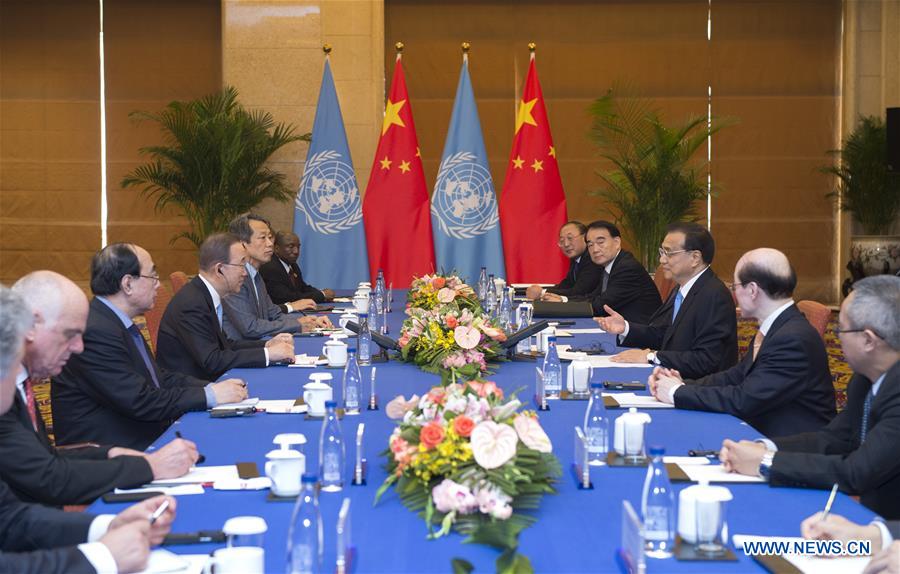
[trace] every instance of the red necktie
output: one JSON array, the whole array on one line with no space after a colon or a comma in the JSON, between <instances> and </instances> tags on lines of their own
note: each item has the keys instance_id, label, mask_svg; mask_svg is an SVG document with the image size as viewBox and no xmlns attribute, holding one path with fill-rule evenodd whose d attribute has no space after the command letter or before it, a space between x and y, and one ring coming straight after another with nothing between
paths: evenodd
<instances>
[{"instance_id":1,"label":"red necktie","mask_svg":"<svg viewBox=\"0 0 900 574\"><path fill-rule=\"evenodd\" d=\"M33 386L34 382L32 378L27 378L24 383L26 398L26 407L35 431L39 430L38 429L37 416L34 398Z\"/></svg>"}]
</instances>

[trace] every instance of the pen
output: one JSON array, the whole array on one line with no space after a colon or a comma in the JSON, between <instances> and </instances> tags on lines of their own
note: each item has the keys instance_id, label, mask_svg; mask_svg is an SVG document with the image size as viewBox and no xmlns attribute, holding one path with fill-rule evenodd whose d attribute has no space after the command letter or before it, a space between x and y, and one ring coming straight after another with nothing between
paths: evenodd
<instances>
[{"instance_id":1,"label":"pen","mask_svg":"<svg viewBox=\"0 0 900 574\"><path fill-rule=\"evenodd\" d=\"M196 462L196 464L201 464L205 462L205 456L201 454L198 454L198 458ZM177 438L182 439L184 438L180 432L181 431L175 431L175 434Z\"/></svg>"},{"instance_id":2,"label":"pen","mask_svg":"<svg viewBox=\"0 0 900 574\"><path fill-rule=\"evenodd\" d=\"M149 516L149 521L152 526L161 515L166 511L169 506L169 500L167 499Z\"/></svg>"},{"instance_id":3,"label":"pen","mask_svg":"<svg viewBox=\"0 0 900 574\"><path fill-rule=\"evenodd\" d=\"M836 482L833 486L825 507L821 520L824 522L827 518L830 512L837 493L838 488L838 484Z\"/></svg>"}]
</instances>

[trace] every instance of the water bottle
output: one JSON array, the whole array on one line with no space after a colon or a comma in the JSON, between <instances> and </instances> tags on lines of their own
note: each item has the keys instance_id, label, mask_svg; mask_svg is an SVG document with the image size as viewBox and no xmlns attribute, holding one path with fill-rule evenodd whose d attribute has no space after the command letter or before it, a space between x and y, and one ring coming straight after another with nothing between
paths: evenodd
<instances>
[{"instance_id":1,"label":"water bottle","mask_svg":"<svg viewBox=\"0 0 900 574\"><path fill-rule=\"evenodd\" d=\"M511 296L508 290L505 290L501 298L497 314L498 320L501 328L506 332L510 332L513 321L511 318L512 310L512 303Z\"/></svg>"},{"instance_id":2,"label":"water bottle","mask_svg":"<svg viewBox=\"0 0 900 574\"><path fill-rule=\"evenodd\" d=\"M375 293L371 293L368 301L367 312L370 333L379 331L379 320L381 317L381 313L377 302L378 298Z\"/></svg>"},{"instance_id":3,"label":"water bottle","mask_svg":"<svg viewBox=\"0 0 900 574\"><path fill-rule=\"evenodd\" d=\"M348 351L348 357L343 376L342 389L342 394L345 412L349 414L358 414L360 406L359 402L362 383L360 370L356 358L356 350L351 347Z\"/></svg>"},{"instance_id":4,"label":"water bottle","mask_svg":"<svg viewBox=\"0 0 900 574\"><path fill-rule=\"evenodd\" d=\"M378 317L378 325L382 333L386 333L386 320L387 298L386 290L383 271L379 268L377 276L374 294L375 302L375 310Z\"/></svg>"},{"instance_id":5,"label":"water bottle","mask_svg":"<svg viewBox=\"0 0 900 574\"><path fill-rule=\"evenodd\" d=\"M533 308L529 302L523 302L518 306L517 317L518 329L523 329L530 326L533 310ZM521 353L527 353L531 351L531 337L529 336L519 341L516 348L516 352Z\"/></svg>"},{"instance_id":6,"label":"water bottle","mask_svg":"<svg viewBox=\"0 0 900 574\"><path fill-rule=\"evenodd\" d=\"M602 395L602 383L593 381L590 386L591 396L584 416L583 430L587 440L588 462L590 466L602 466L607 464L609 420Z\"/></svg>"},{"instance_id":7,"label":"water bottle","mask_svg":"<svg viewBox=\"0 0 900 574\"><path fill-rule=\"evenodd\" d=\"M645 533L646 555L653 558L666 558L671 557L674 546L675 524L676 515L674 493L664 464L663 457L665 450L659 446L651 446L649 450L651 459L644 483L641 505Z\"/></svg>"},{"instance_id":8,"label":"water bottle","mask_svg":"<svg viewBox=\"0 0 900 574\"><path fill-rule=\"evenodd\" d=\"M548 337L548 347L545 356L542 369L543 375L544 391L546 399L559 399L562 388L562 370L556 347L556 336L553 334Z\"/></svg>"},{"instance_id":9,"label":"water bottle","mask_svg":"<svg viewBox=\"0 0 900 574\"><path fill-rule=\"evenodd\" d=\"M477 295L479 300L484 307L487 294L487 276L486 267L482 266L480 272L477 284Z\"/></svg>"},{"instance_id":10,"label":"water bottle","mask_svg":"<svg viewBox=\"0 0 900 574\"><path fill-rule=\"evenodd\" d=\"M371 333L369 329L368 313L359 313L359 331L357 335L357 358L359 366L367 366L371 364L371 351L370 347L371 337Z\"/></svg>"},{"instance_id":11,"label":"water bottle","mask_svg":"<svg viewBox=\"0 0 900 574\"><path fill-rule=\"evenodd\" d=\"M323 535L322 523L316 490L317 476L304 473L301 480L301 491L297 498L288 532L287 547L287 574L310 574L322 571Z\"/></svg>"},{"instance_id":12,"label":"water bottle","mask_svg":"<svg viewBox=\"0 0 900 574\"><path fill-rule=\"evenodd\" d=\"M342 489L343 484L345 457L345 445L336 411L336 402L332 400L325 403L326 411L320 432L319 451L319 465L321 484L321 490L327 492L336 492Z\"/></svg>"},{"instance_id":13,"label":"water bottle","mask_svg":"<svg viewBox=\"0 0 900 574\"><path fill-rule=\"evenodd\" d=\"M489 276L485 299L484 308L489 315L493 316L496 307L497 297L496 289L494 279L494 275L490 274Z\"/></svg>"}]
</instances>

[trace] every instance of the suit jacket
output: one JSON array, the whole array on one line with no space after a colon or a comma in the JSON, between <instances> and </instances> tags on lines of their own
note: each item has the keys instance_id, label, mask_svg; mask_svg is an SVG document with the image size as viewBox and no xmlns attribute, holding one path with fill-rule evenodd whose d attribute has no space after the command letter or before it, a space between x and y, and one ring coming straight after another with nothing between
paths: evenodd
<instances>
[{"instance_id":1,"label":"suit jacket","mask_svg":"<svg viewBox=\"0 0 900 574\"><path fill-rule=\"evenodd\" d=\"M248 272L239 292L223 299L223 328L227 337L233 341L256 340L284 332L301 332L301 327L297 320L298 315L283 314L280 308L271 301L264 281L258 272L254 280Z\"/></svg>"},{"instance_id":2,"label":"suit jacket","mask_svg":"<svg viewBox=\"0 0 900 574\"><path fill-rule=\"evenodd\" d=\"M159 328L157 346L157 361L163 368L207 380L217 380L227 369L242 367L266 367L265 341L249 341L235 342L228 339L220 328L211 295L198 275L174 295L165 311Z\"/></svg>"},{"instance_id":3,"label":"suit jacket","mask_svg":"<svg viewBox=\"0 0 900 574\"><path fill-rule=\"evenodd\" d=\"M729 290L710 268L700 274L684 299L673 324L672 317L677 289L673 290L668 300L651 316L649 324L629 323L628 335L622 342L623 346L657 349L657 358L662 366L678 370L684 378L694 379L725 370L735 365L738 357L736 316L734 302Z\"/></svg>"},{"instance_id":4,"label":"suit jacket","mask_svg":"<svg viewBox=\"0 0 900 574\"><path fill-rule=\"evenodd\" d=\"M31 573L71 573L95 572L86 558L74 546L86 541L90 525L95 516L86 513L66 512L18 500L5 483L0 479L0 572Z\"/></svg>"},{"instance_id":5,"label":"suit jacket","mask_svg":"<svg viewBox=\"0 0 900 574\"><path fill-rule=\"evenodd\" d=\"M325 302L326 298L322 291L304 281L301 270L296 262L288 263L296 279L296 285L292 282L289 274L282 264L282 260L276 255L273 255L272 259L260 267L259 271L266 285L267 290L272 301L279 305L306 298L312 299L317 303Z\"/></svg>"},{"instance_id":6,"label":"suit jacket","mask_svg":"<svg viewBox=\"0 0 900 574\"><path fill-rule=\"evenodd\" d=\"M91 301L84 338L84 352L71 357L60 375L54 378L51 388L55 433L58 445L90 441L142 450L151 444L171 423L185 412L207 409L206 393L203 387L208 382L158 367L143 341L160 386L156 386L133 338L116 314L103 302L96 298Z\"/></svg>"},{"instance_id":7,"label":"suit jacket","mask_svg":"<svg viewBox=\"0 0 900 574\"><path fill-rule=\"evenodd\" d=\"M835 416L835 396L825 348L821 337L795 306L791 305L776 318L763 342L755 362L750 351L735 367L697 380L689 380L674 393L676 408L729 413L742 419L768 437L820 430Z\"/></svg>"},{"instance_id":8,"label":"suit jacket","mask_svg":"<svg viewBox=\"0 0 900 574\"><path fill-rule=\"evenodd\" d=\"M603 268L592 261L586 250L581 256L579 260L571 259L567 274L560 283L547 289L547 292L568 296L585 296L595 291L602 282Z\"/></svg>"},{"instance_id":9,"label":"suit jacket","mask_svg":"<svg viewBox=\"0 0 900 574\"><path fill-rule=\"evenodd\" d=\"M607 316L603 305L608 305L630 322L647 323L654 312L662 303L659 292L646 270L629 252L622 250L614 261L607 283L607 290L602 290L602 266L601 270L601 279L592 293L585 296L570 297L570 300L590 300L595 316Z\"/></svg>"},{"instance_id":10,"label":"suit jacket","mask_svg":"<svg viewBox=\"0 0 900 574\"><path fill-rule=\"evenodd\" d=\"M40 417L38 421L38 432L34 430L25 405L17 392L14 403L8 412L0 417L0 479L6 482L19 499L57 506L69 504L88 504L104 493L117 488L135 488L154 479L148 462L143 457L129 456L106 458L110 447L74 449L57 452L48 442Z\"/></svg>"},{"instance_id":11,"label":"suit jacket","mask_svg":"<svg viewBox=\"0 0 900 574\"><path fill-rule=\"evenodd\" d=\"M870 406L869 425L865 442L860 445L860 435L864 403L873 382L858 374L854 375L847 388L847 407L819 432L801 434L774 439L778 449L773 461L770 478L771 485L787 485L820 488L829 488L836 482L842 491L860 496L860 501L869 508L890 520L900 520L900 457L897 452L900 441L900 360L888 371ZM899 535L896 522L891 529L895 536Z\"/></svg>"}]
</instances>

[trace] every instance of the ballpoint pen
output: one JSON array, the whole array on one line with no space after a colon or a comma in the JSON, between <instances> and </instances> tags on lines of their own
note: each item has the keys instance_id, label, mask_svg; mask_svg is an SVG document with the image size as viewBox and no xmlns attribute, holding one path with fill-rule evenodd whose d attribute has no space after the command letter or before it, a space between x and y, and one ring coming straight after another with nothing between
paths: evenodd
<instances>
[{"instance_id":1,"label":"ballpoint pen","mask_svg":"<svg viewBox=\"0 0 900 574\"><path fill-rule=\"evenodd\" d=\"M169 500L167 499L149 516L149 521L152 526L162 515L166 511L169 506Z\"/></svg>"},{"instance_id":2,"label":"ballpoint pen","mask_svg":"<svg viewBox=\"0 0 900 574\"><path fill-rule=\"evenodd\" d=\"M201 454L198 453L198 458L196 462L196 464L201 464L205 462L205 456ZM182 439L184 438L180 432L181 431L175 431L175 434L177 438Z\"/></svg>"},{"instance_id":3,"label":"ballpoint pen","mask_svg":"<svg viewBox=\"0 0 900 574\"><path fill-rule=\"evenodd\" d=\"M821 520L824 522L827 518L830 512L838 490L838 485L836 482L833 486L825 507Z\"/></svg>"}]
</instances>

